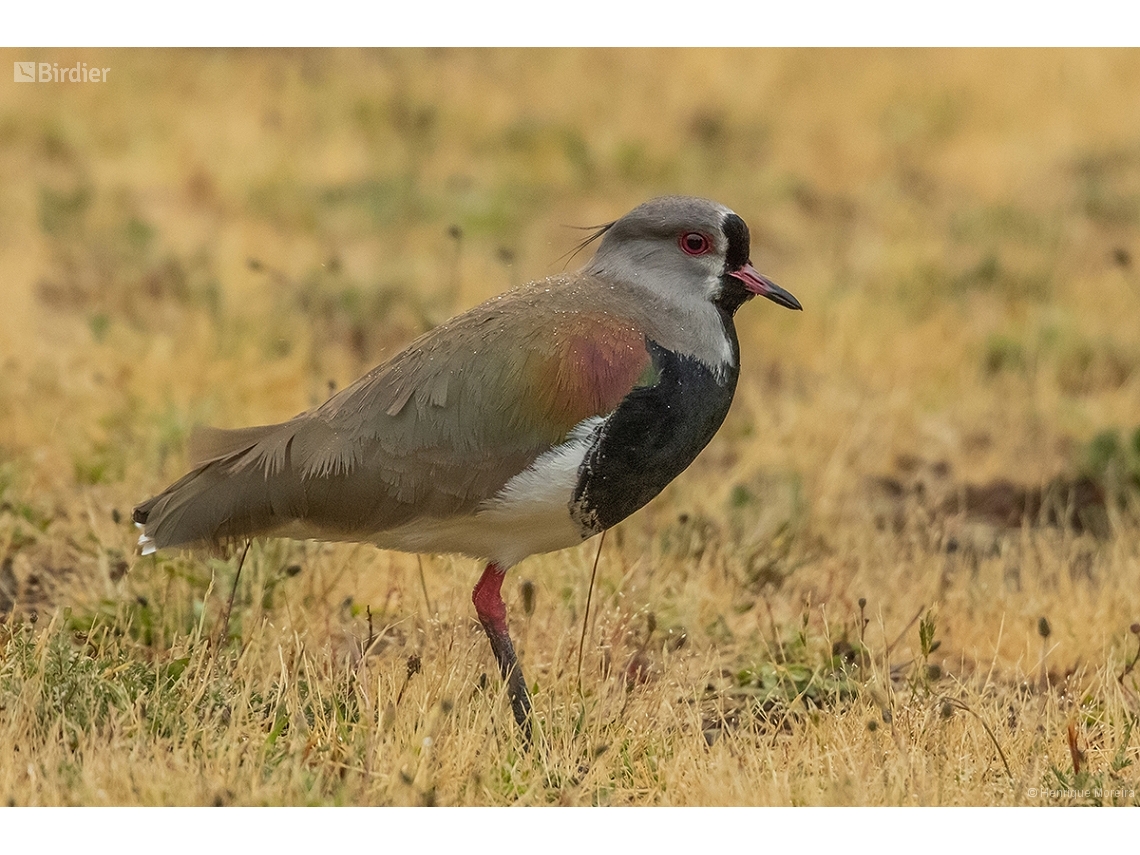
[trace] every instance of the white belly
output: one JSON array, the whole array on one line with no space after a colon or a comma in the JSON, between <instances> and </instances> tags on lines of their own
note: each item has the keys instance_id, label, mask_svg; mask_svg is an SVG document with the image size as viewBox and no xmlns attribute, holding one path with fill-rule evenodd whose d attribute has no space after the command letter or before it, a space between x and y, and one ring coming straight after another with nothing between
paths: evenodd
<instances>
[{"instance_id":1,"label":"white belly","mask_svg":"<svg viewBox=\"0 0 1140 855\"><path fill-rule=\"evenodd\" d=\"M603 419L596 416L577 425L567 441L541 455L531 466L508 481L495 497L482 503L473 514L445 519L421 518L398 528L377 534L373 540L379 547L409 552L458 553L493 561L505 569L533 554L554 551L578 544L591 535L571 518L569 505L578 481L579 467L592 441L591 433Z\"/></svg>"}]
</instances>

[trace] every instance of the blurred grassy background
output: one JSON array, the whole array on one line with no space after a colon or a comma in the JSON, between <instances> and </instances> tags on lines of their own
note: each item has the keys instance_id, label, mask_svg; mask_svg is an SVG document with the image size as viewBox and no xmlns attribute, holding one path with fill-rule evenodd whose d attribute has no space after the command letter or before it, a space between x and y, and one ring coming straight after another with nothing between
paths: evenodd
<instances>
[{"instance_id":1,"label":"blurred grassy background","mask_svg":"<svg viewBox=\"0 0 1140 855\"><path fill-rule=\"evenodd\" d=\"M465 720L450 711L488 663L469 612L473 562L310 544L257 545L233 620L239 650L264 649L243 674L279 699L246 725L278 745L281 654L292 643L358 669L369 610L392 627L364 663L397 688L412 651L438 682L409 682L421 716L337 763L356 771L390 749L400 759L426 727L453 727L450 758L391 779L296 773L309 762L308 735L282 755L298 764L253 786L236 765L200 772L189 801L306 801L450 801L1018 803L1024 792L993 780L996 760L970 715L956 719L978 754L974 771L936 751L919 772L903 763L871 793L860 776L884 764L866 710L890 718L905 680L925 716L951 683L984 712L1052 704L1043 736L1024 736L1020 782L1041 780L1068 757L1067 723L1112 773L1127 776L1136 682L1115 679L1131 655L1130 623L1140 617L1136 490L1140 482L1140 53L1114 50L154 50L3 51L7 59L110 67L106 84L4 84L0 110L0 611L10 632L4 697L27 697L36 680L17 662L48 656L65 632L128 638L142 647L59 647L102 674L139 663L203 667L189 643L218 622L234 562L135 557L129 508L185 471L184 441L195 422L234 426L282 420L322 400L430 327L508 286L561 271L582 227L608 221L655 194L686 193L722 200L751 224L755 265L801 298L802 316L753 303L739 313L743 377L728 423L687 474L607 541L600 572L601 610L586 649L598 720L567 737L565 757L592 756L595 777L559 784L491 723L492 695ZM541 712L565 714L593 544L520 566L538 593L532 617L509 597ZM185 769L132 789L109 761L76 761L75 747L139 701L129 691L44 762L39 782L0 775L16 801L176 801ZM850 763L816 760L803 787L783 775L804 756L748 753L749 738L770 745L771 715L824 706ZM67 706L0 704L13 733L52 746ZM628 738L666 732L660 768L626 746L625 779L595 747ZM734 782L704 751L746 752L756 777ZM488 789L484 734L493 730L510 785ZM933 608L940 645L919 638L917 616ZM686 696L691 718L654 715ZM32 619L54 616L53 631L34 633ZM643 703L640 731L630 724L629 704ZM386 716L378 688L371 726Z\"/></svg>"}]
</instances>

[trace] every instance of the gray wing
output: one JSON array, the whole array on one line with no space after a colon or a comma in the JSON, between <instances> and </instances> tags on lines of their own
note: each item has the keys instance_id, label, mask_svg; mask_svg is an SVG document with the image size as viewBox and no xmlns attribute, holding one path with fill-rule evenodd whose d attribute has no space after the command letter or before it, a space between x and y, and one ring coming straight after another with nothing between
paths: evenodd
<instances>
[{"instance_id":1,"label":"gray wing","mask_svg":"<svg viewBox=\"0 0 1140 855\"><path fill-rule=\"evenodd\" d=\"M566 288L562 301L536 288L526 288L489 302L420 337L404 351L314 409L281 424L233 430L201 429L190 439L193 471L135 510L135 519L156 548L203 543L279 531L325 539L362 540L422 516L444 518L472 511L567 434L583 418L609 412L632 385L647 354L637 333L613 336L612 363L627 363L607 400L576 400L580 386L582 367L564 358L580 326L593 332L597 322L571 309L581 305L580 286ZM544 311L519 311L519 301L535 301L540 293Z\"/></svg>"}]
</instances>

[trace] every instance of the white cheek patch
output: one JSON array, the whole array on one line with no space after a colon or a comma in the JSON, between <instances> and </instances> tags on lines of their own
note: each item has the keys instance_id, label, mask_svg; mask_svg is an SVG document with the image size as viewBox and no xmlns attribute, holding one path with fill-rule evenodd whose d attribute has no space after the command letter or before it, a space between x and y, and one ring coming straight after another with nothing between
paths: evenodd
<instances>
[{"instance_id":1,"label":"white cheek patch","mask_svg":"<svg viewBox=\"0 0 1140 855\"><path fill-rule=\"evenodd\" d=\"M676 325L682 333L676 345L669 349L695 357L707 365L722 379L727 368L735 367L735 359L731 343L725 330L721 314L713 302L720 293L721 283L719 273L711 272L704 281L700 289L680 290L681 298L675 300Z\"/></svg>"}]
</instances>

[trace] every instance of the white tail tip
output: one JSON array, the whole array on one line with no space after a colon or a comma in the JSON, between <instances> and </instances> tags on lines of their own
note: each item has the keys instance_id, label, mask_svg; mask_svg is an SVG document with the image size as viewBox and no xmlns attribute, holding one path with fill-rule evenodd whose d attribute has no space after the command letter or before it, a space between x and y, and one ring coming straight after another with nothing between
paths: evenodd
<instances>
[{"instance_id":1,"label":"white tail tip","mask_svg":"<svg viewBox=\"0 0 1140 855\"><path fill-rule=\"evenodd\" d=\"M145 534L139 536L138 545L143 556L154 554L157 548L154 540ZM139 523L135 523L136 528L144 529L143 525Z\"/></svg>"}]
</instances>

